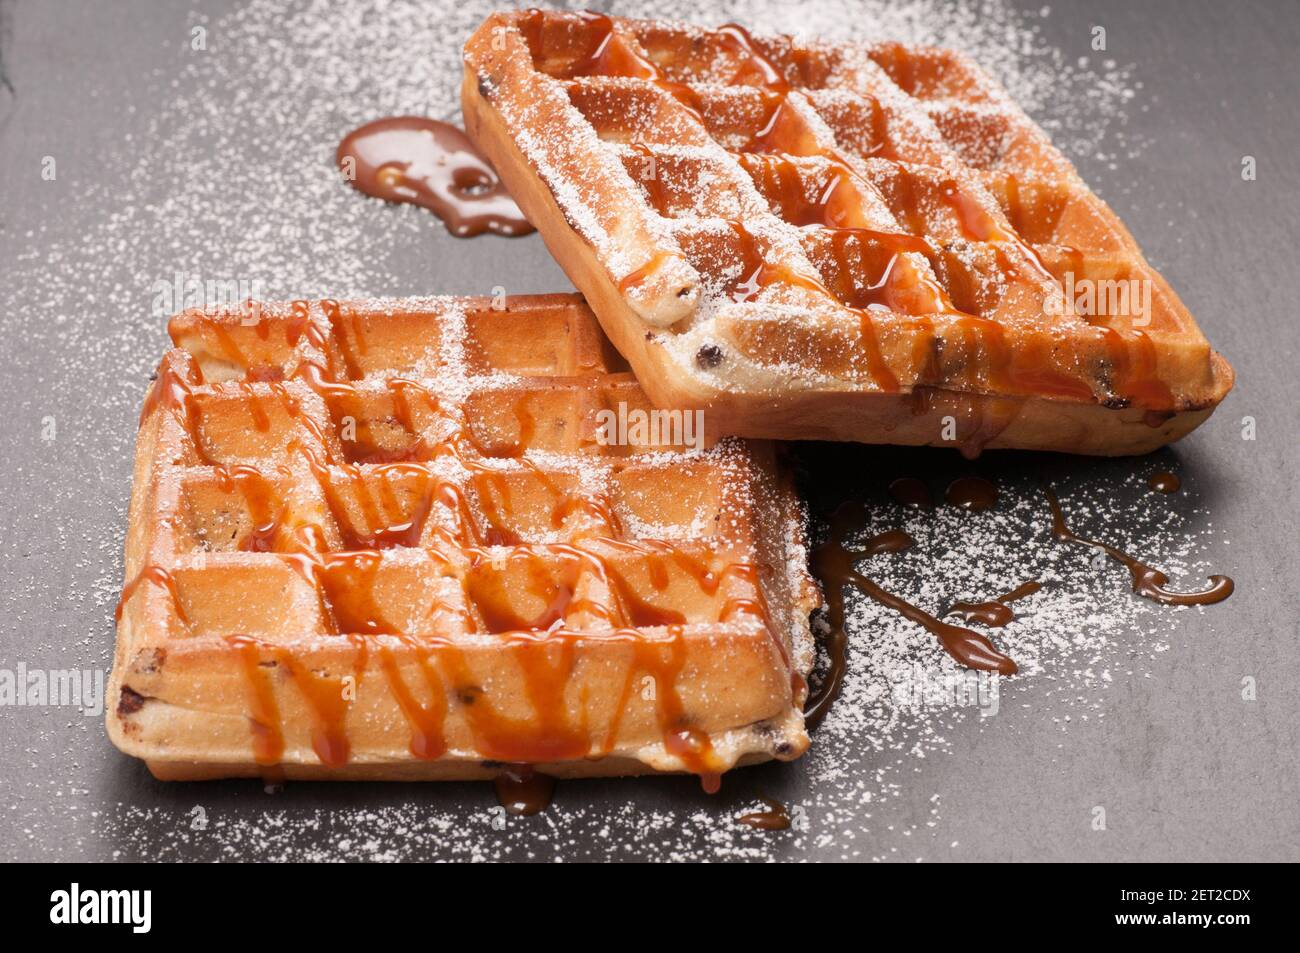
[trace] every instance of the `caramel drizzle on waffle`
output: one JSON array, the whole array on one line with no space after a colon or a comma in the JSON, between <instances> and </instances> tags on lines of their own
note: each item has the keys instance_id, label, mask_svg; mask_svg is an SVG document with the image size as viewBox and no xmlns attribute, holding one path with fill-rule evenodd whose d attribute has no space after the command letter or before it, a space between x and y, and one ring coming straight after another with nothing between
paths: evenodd
<instances>
[{"instance_id":1,"label":"caramel drizzle on waffle","mask_svg":"<svg viewBox=\"0 0 1300 953\"><path fill-rule=\"evenodd\" d=\"M1031 244L1012 223L1030 220L1018 175L983 169L938 134L935 123L991 121L977 111L925 114L930 104L912 97L921 51L887 43L868 49L847 90L827 80L843 49L776 38L757 40L735 23L710 31L605 16L535 10L497 17L524 38L541 82L559 83L607 148L614 150L702 275L711 267L687 248L694 221L720 217L735 239L709 248L706 259L733 258L739 275L720 288L721 300L745 304L771 289L817 310L853 315L858 322L859 371L880 392L914 391L922 403L927 387L949 386L1011 397L1034 396L1172 411L1179 400L1160 376L1153 338L1138 326L1117 331L1106 317L1077 316L1067 300L1060 320L1100 348L1104 362L1063 360L1050 340L1022 338L967 287L975 280L1045 300L1062 292L1062 272L1101 270L1125 257L1146 268L1127 233L1107 238L1115 246L1089 253L1067 246ZM1029 186L1034 195L1058 189L1086 191L1069 165L1040 135L1022 150L1033 150ZM759 235L748 212L736 219L714 209L716 194L738 195L744 191L728 174L742 169L771 210ZM660 248L644 263L612 279L624 294L635 291L678 251ZM700 197L685 179L671 185L675 163L697 161L714 177L713 197ZM737 140L724 106L742 99L759 110L748 137ZM620 121L634 111L638 85L668 94L653 119ZM827 109L849 100L861 128L849 139L826 124ZM953 378L936 355L947 347L975 357L969 380ZM881 337L901 325L911 341L906 379L895 352L885 353ZM766 237L773 231L801 246L812 268L794 261ZM926 202L950 213L942 228L916 211ZM1028 137L1008 104L992 103L1016 135ZM978 271L962 261L954 239L976 250ZM724 170L709 151L720 144L734 165ZM811 178L824 178L819 196L806 195ZM997 420L980 421L986 440L999 428ZM682 148L701 151L697 158L681 159ZM654 175L637 175L637 168L657 166Z\"/></svg>"},{"instance_id":2,"label":"caramel drizzle on waffle","mask_svg":"<svg viewBox=\"0 0 1300 953\"><path fill-rule=\"evenodd\" d=\"M236 551L275 554L305 580L315 594L326 635L344 635L356 649L355 676L359 682L372 652L411 731L410 751L416 758L439 759L448 749L442 730L449 703L446 685L473 685L467 658L455 639L410 634L389 617L375 589L384 551L418 548L460 581L466 598L460 606L438 601L434 613L454 613L459 631L489 633L514 652L534 714L525 721L500 714L490 697L476 697L462 707L481 757L504 762L550 762L608 755L615 741L622 712L641 675L653 678L663 745L712 789L720 771L708 734L689 724L676 685L686 658L685 614L639 593L608 553L621 551L645 562L651 591L667 592L671 567L711 598L724 591L718 622L752 618L766 629L791 675L792 698L807 692L773 624L755 563L746 560L718 563L667 541L627 538L609 495L564 484L526 455L537 425L525 389L511 408L519 429L515 441L487 443L434 393L413 378L384 376L382 386L392 400L393 417L413 439L403 448L384 447L361 389L368 338L357 310L324 300L315 315L309 302L296 301L282 318L262 317L255 326L259 341L280 332L286 345L299 350L296 367L260 366L232 336L229 316L190 313L186 316L244 376L213 388L187 350L175 350L165 358L144 404L142 423L161 410L174 418L198 464L211 469L221 493L240 495L251 526L233 543ZM343 723L348 710L335 680L316 675L288 647L241 634L224 636L245 674L254 756L264 766L282 761L285 733L263 663L284 664L303 693L314 722L312 746L322 763L335 768L349 762L350 744ZM570 722L563 693L577 646L594 634L568 622L576 612L596 622L601 640L623 642L633 650L614 721L595 750L587 726ZM234 393L247 408L253 431L270 432L273 416L285 415L303 434L287 443L289 462L262 471L252 465L219 462L207 447L197 395L217 388ZM569 542L527 545L508 524L512 493L505 472L486 461L514 460L542 483L555 501L548 522L557 531L576 513L589 527ZM124 587L117 617L144 583L166 590L181 626L190 626L175 579L164 566L150 562ZM293 460L299 460L319 490L328 521L314 520L277 488L294 484ZM502 587L505 573L488 571L507 546L506 567L547 608L536 617L522 617ZM416 660L430 701L422 704L403 680L390 645L374 642L377 636L394 636ZM462 467L479 501L480 520L460 484L439 474L437 462L446 458ZM445 436L429 441L415 419L419 411L446 425ZM304 405L310 394L323 402L332 433ZM607 598L580 595L582 575L594 577ZM348 425L356 430L350 440L338 439ZM637 630L662 627L662 636Z\"/></svg>"}]
</instances>

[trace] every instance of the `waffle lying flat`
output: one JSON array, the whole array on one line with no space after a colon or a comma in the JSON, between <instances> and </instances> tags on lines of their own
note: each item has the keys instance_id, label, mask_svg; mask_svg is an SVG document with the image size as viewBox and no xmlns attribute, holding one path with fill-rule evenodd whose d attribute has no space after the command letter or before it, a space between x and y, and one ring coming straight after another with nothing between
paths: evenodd
<instances>
[{"instance_id":1,"label":"waffle lying flat","mask_svg":"<svg viewBox=\"0 0 1300 953\"><path fill-rule=\"evenodd\" d=\"M108 723L113 742L167 780L278 773L293 777L403 779L492 777L510 764L527 763L558 776L688 770L710 779L738 763L798 757L808 745L802 714L812 650L807 618L818 597L805 569L801 511L769 444L726 439L710 448L669 446L691 430L663 413L647 431L648 402L576 294L500 299L431 299L271 305L243 313L184 312L169 325L173 341L142 411ZM615 443L639 425L659 442Z\"/></svg>"},{"instance_id":2,"label":"waffle lying flat","mask_svg":"<svg viewBox=\"0 0 1300 953\"><path fill-rule=\"evenodd\" d=\"M791 38L753 38L736 25L710 31L669 23L530 11L492 15L467 43L463 101L466 124L651 395L662 406L706 407L719 431L759 437L843 439L870 442L1037 448L1101 454L1144 452L1178 438L1205 420L1232 385L1232 369L1210 346L1176 295L1146 261L1124 226L1004 91L964 56L940 49L794 42Z\"/></svg>"}]
</instances>

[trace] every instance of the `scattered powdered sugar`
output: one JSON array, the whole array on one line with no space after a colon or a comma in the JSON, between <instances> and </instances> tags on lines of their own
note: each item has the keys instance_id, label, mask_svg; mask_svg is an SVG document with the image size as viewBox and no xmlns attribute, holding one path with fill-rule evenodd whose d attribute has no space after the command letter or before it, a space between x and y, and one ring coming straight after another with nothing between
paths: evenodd
<instances>
[{"instance_id":1,"label":"scattered powdered sugar","mask_svg":"<svg viewBox=\"0 0 1300 953\"><path fill-rule=\"evenodd\" d=\"M0 292L0 314L17 364L42 368L33 392L5 395L15 417L57 419L61 438L42 445L39 465L10 464L10 481L48 480L43 496L12 520L0 554L17 571L3 597L8 645L21 633L28 664L107 665L112 653L111 607L119 589L135 418L152 369L167 344L159 286L175 276L247 280L261 299L473 291L453 269L414 256L436 221L423 210L384 208L344 187L333 170L334 147L345 132L377 116L411 113L457 118L461 43L496 4L366 0L293 4L254 0L221 21L206 21L211 49L188 60L177 79L161 73L157 113L127 113L124 148L101 157L106 174L76 197L76 212L53 215L26 235L28 251L9 262ZM38 740L17 759L32 777L9 798L7 843L40 844L41 815L54 803L67 817L63 849L74 855L150 859L483 859L911 857L954 839L942 825L939 793L916 790L915 766L926 757L955 756L953 738L973 721L998 730L986 689L976 705L943 687L965 677L920 629L873 603L849 597L852 655L844 691L802 762L737 771L711 801L682 778L562 784L553 809L532 819L504 818L486 785L348 786L293 785L278 795L261 795L252 784L160 786L108 748L96 721L42 714ZM1032 481L1008 476L996 511L904 513L880 499L871 528L905 527L919 542L911 551L872 558L868 573L881 584L933 611L962 596L990 598L1034 577L1044 590L1015 604L1017 621L992 635L1022 666L1025 676L997 685L1000 708L1025 705L1051 719L1101 718L1106 684L1146 672L1186 611L1154 606L1130 593L1122 567L1093 565L1091 551L1049 541L1046 506ZM1123 127L1139 85L1125 66L1079 60L1045 44L1034 21L999 0L826 0L806 2L646 2L613 4L611 12L714 24L735 20L758 32L932 43L964 49L996 77L1073 161L1132 149ZM1137 551L1187 586L1200 585L1206 530L1191 496L1160 506L1136 506L1138 476L1129 476L1121 494L1103 482L1062 494L1071 522ZM743 828L733 820L761 794L779 795L793 813L794 830L775 834ZM69 745L77 752L78 787L66 784ZM503 260L501 239L466 245Z\"/></svg>"}]
</instances>

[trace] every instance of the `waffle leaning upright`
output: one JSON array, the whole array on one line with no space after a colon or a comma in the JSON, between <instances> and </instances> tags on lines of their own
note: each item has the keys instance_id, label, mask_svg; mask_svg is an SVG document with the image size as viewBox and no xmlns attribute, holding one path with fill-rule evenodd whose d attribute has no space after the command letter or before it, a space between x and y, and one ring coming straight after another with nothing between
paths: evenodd
<instances>
[{"instance_id":1,"label":"waffle leaning upright","mask_svg":"<svg viewBox=\"0 0 1300 953\"><path fill-rule=\"evenodd\" d=\"M941 49L800 42L784 37L754 38L736 25L708 31L679 24L535 10L493 14L467 42L462 95L466 124L654 400L664 407L707 407L720 431L744 436L957 445L971 455L986 447L1023 447L1100 454L1140 453L1177 439L1205 420L1232 385L1232 369L1210 346L1178 297L1148 264L1123 224L1001 88L965 56Z\"/></svg>"}]
</instances>

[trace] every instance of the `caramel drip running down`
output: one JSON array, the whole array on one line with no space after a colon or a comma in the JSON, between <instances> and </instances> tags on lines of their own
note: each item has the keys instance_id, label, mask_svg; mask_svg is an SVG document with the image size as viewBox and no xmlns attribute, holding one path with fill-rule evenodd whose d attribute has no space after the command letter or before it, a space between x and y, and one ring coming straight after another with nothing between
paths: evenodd
<instances>
[{"instance_id":1,"label":"caramel drip running down","mask_svg":"<svg viewBox=\"0 0 1300 953\"><path fill-rule=\"evenodd\" d=\"M631 678L637 673L649 674L656 686L655 700L658 720L665 750L679 759L688 771L699 776L702 788L709 794L719 791L721 775L720 763L707 733L693 726L677 688L678 679L687 661L687 648L683 624L668 624L666 628L668 639L651 639L633 630L620 630L617 634L628 639L633 649L633 665L629 670L623 693L625 703L632 684ZM713 577L715 587L726 572ZM697 582L707 591L706 584L697 577ZM620 716L624 706L619 704Z\"/></svg>"},{"instance_id":2,"label":"caramel drip running down","mask_svg":"<svg viewBox=\"0 0 1300 953\"><path fill-rule=\"evenodd\" d=\"M312 720L312 747L321 763L330 767L341 767L349 761L350 744L343 724L349 703L336 680L327 675L318 673L285 648L241 635L232 635L224 639L239 655L244 672L251 714L249 720L255 759L263 766L275 765L283 758L284 744L281 716L268 673L262 667L284 665L302 694Z\"/></svg>"},{"instance_id":3,"label":"caramel drip running down","mask_svg":"<svg viewBox=\"0 0 1300 953\"><path fill-rule=\"evenodd\" d=\"M767 831L776 831L790 829L791 821L787 808L781 802L765 797L758 798L765 806L764 810L741 814L736 819L739 824L755 829Z\"/></svg>"},{"instance_id":4,"label":"caramel drip running down","mask_svg":"<svg viewBox=\"0 0 1300 953\"><path fill-rule=\"evenodd\" d=\"M435 760L444 754L447 747L444 732L444 725L447 707L447 697L437 670L430 663L432 645L422 645L414 640L403 637L403 641L411 651L432 699L427 706L420 703L402 677L397 657L390 647L381 646L378 655L387 682L411 729L410 750L414 756L423 760Z\"/></svg>"},{"instance_id":5,"label":"caramel drip running down","mask_svg":"<svg viewBox=\"0 0 1300 953\"><path fill-rule=\"evenodd\" d=\"M336 163L352 185L366 195L392 202L415 204L435 212L446 224L449 231L457 237L469 237L487 232L507 236L525 235L534 231L494 170L463 131L445 122L418 116L402 116L379 119L358 128L345 137L337 148Z\"/></svg>"},{"instance_id":6,"label":"caramel drip running down","mask_svg":"<svg viewBox=\"0 0 1300 953\"><path fill-rule=\"evenodd\" d=\"M618 282L618 287L621 292L627 292L638 288L658 272L667 261L678 256L669 252L657 252L642 266L631 271Z\"/></svg>"},{"instance_id":7,"label":"caramel drip running down","mask_svg":"<svg viewBox=\"0 0 1300 953\"><path fill-rule=\"evenodd\" d=\"M164 589L168 592L178 619L188 628L189 622L183 606L175 579L170 572L160 566L151 564L145 566L137 575L124 586L115 609L115 621L120 622L126 605L142 583L147 582Z\"/></svg>"},{"instance_id":8,"label":"caramel drip running down","mask_svg":"<svg viewBox=\"0 0 1300 953\"><path fill-rule=\"evenodd\" d=\"M918 624L937 637L944 648L954 659L970 668L1012 675L1019 671L1015 662L996 648L988 638L977 632L948 624L885 590L854 568L857 562L879 553L904 551L914 545L912 537L900 530L890 530L870 538L858 549L847 549L843 541L866 526L866 508L861 502L853 501L841 505L832 516L830 536L813 554L813 569L821 581L827 602L827 616L830 629L828 648L831 659L830 671L806 706L805 717L810 729L818 726L840 692L847 665L847 636L845 630L844 586L852 584L867 596Z\"/></svg>"},{"instance_id":9,"label":"caramel drip running down","mask_svg":"<svg viewBox=\"0 0 1300 953\"><path fill-rule=\"evenodd\" d=\"M1148 409L1147 423L1157 427L1167 418L1177 402L1169 386L1159 379L1155 344L1146 332L1134 329L1126 336L1112 328L1098 326L1113 373L1113 394ZM940 186L939 197L955 214L964 238L997 246L995 253L1002 272L1019 273L1029 281L1051 283L1059 289L1062 285L1044 264L1034 248L1001 226L985 208L952 179ZM1097 399L1091 384L1060 372L1041 362L1039 367L1017 368L997 322L972 317L960 323L980 335L982 344L990 353L992 382L1011 393L1032 394L1040 392L1083 401ZM1082 252L1070 250L1076 272L1082 267Z\"/></svg>"},{"instance_id":10,"label":"caramel drip running down","mask_svg":"<svg viewBox=\"0 0 1300 953\"><path fill-rule=\"evenodd\" d=\"M856 227L823 227L822 232L829 238L832 252L838 266L840 278L839 297L846 307L860 311L869 309L890 311L919 318L935 314L944 314L969 317L955 308L945 291L902 256L909 253L927 256L933 253L925 239ZM849 262L849 244L857 241L864 249L875 245L888 249L891 254L877 279L863 286L853 286L854 269Z\"/></svg>"},{"instance_id":11,"label":"caramel drip running down","mask_svg":"<svg viewBox=\"0 0 1300 953\"><path fill-rule=\"evenodd\" d=\"M1016 250L1030 266L1031 278L1041 279L1056 284L1056 279L1046 267L1035 250L1013 233L1002 228L988 211L960 187L955 180L949 179L940 184L939 197L957 216L961 232L965 238L978 242L1008 245ZM1024 270L1000 254L999 261L1004 271L1020 271Z\"/></svg>"},{"instance_id":12,"label":"caramel drip running down","mask_svg":"<svg viewBox=\"0 0 1300 953\"><path fill-rule=\"evenodd\" d=\"M1178 592L1167 589L1168 577L1161 571L1141 562L1125 552L1107 543L1076 535L1067 525L1058 497L1050 487L1044 485L1043 490L1050 504L1053 520L1052 533L1058 539L1082 544L1101 551L1127 568L1131 574L1133 591L1142 596L1162 604L1181 605L1206 605L1218 603L1228 598L1234 592L1234 582L1230 577L1214 574L1209 576L1210 586L1203 590L1190 592Z\"/></svg>"},{"instance_id":13,"label":"caramel drip running down","mask_svg":"<svg viewBox=\"0 0 1300 953\"><path fill-rule=\"evenodd\" d=\"M244 680L247 688L250 713L249 720L254 757L258 764L267 767L278 764L283 756L284 744L280 713L274 691L269 683L270 672L264 672L258 643L249 637L236 635L228 637L226 641L238 655L244 672Z\"/></svg>"},{"instance_id":14,"label":"caramel drip running down","mask_svg":"<svg viewBox=\"0 0 1300 953\"><path fill-rule=\"evenodd\" d=\"M184 364L183 370L177 370L172 360L165 358L159 366L154 383L143 402L140 418L141 425L156 409L161 408L172 414L175 419L185 432L200 463L207 465L213 464L199 435L199 413L192 395L192 388L201 383L202 375L197 363L192 356L186 354L180 359Z\"/></svg>"},{"instance_id":15,"label":"caramel drip running down","mask_svg":"<svg viewBox=\"0 0 1300 953\"><path fill-rule=\"evenodd\" d=\"M726 220L736 239L736 250L741 266L738 276L724 289L724 294L734 302L743 303L750 301L764 288L775 283L782 283L806 289L831 299L835 297L817 276L797 272L787 266L771 264L754 236L740 221ZM895 392L899 390L899 383L889 366L881 349L869 308L857 308L845 305L859 317L861 346L867 372L880 391ZM889 282L888 275L881 281Z\"/></svg>"},{"instance_id":16,"label":"caramel drip running down","mask_svg":"<svg viewBox=\"0 0 1300 953\"><path fill-rule=\"evenodd\" d=\"M274 492L268 480L257 469L244 465L223 465L213 468L219 487L228 494L237 488L244 498L252 525L251 530L237 542L237 550L248 552L271 552L275 550L287 509L286 505L276 501Z\"/></svg>"}]
</instances>

